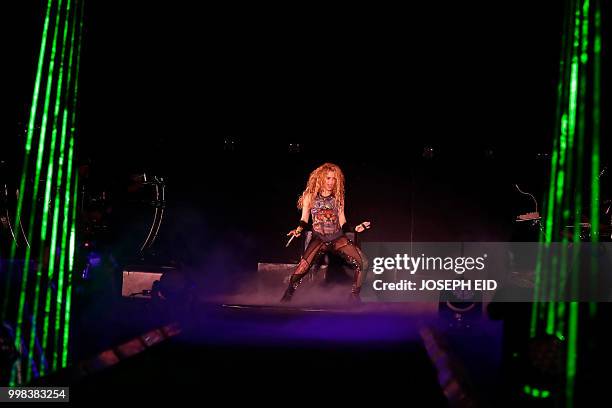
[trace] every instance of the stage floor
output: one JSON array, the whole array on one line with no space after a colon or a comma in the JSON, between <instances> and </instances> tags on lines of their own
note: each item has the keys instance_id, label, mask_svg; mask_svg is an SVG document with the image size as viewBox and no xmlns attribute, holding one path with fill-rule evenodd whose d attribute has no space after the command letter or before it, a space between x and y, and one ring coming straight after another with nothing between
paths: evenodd
<instances>
[{"instance_id":1,"label":"stage floor","mask_svg":"<svg viewBox=\"0 0 612 408\"><path fill-rule=\"evenodd\" d=\"M220 397L236 398L265 393L277 398L282 391L300 395L307 392L317 396L324 390L329 390L339 396L359 400L358 396L366 392L378 400L398 395L431 406L448 406L440 381L440 368L427 348L422 335L424 327L454 336L454 342L463 344L461 352L467 359L478 362L473 370L476 382L496 383L495 361L498 351L499 332L492 322L478 318L471 327L452 328L452 323L436 314L407 309L399 304L365 304L354 306L338 304L334 306L219 304L196 304L186 309L167 309L164 316L157 316L160 326L172 320L180 326L180 334L106 369L75 379L73 373L65 372L48 379L45 383L70 383L74 401L94 399L113 400L116 396L108 390L121 390L128 400L147 400L160 394L167 398L186 389ZM141 305L143 314L156 312L144 302L131 302L131 307ZM225 386L238 390L237 395L223 395ZM123 317L136 323L137 313L133 310Z\"/></svg>"}]
</instances>

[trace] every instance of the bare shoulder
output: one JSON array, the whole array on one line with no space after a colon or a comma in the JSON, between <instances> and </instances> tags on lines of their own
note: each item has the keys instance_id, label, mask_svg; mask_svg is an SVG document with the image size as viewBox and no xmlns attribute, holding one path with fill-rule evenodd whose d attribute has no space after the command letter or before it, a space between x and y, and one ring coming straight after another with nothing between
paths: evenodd
<instances>
[{"instance_id":1,"label":"bare shoulder","mask_svg":"<svg viewBox=\"0 0 612 408\"><path fill-rule=\"evenodd\" d=\"M304 196L303 200L304 206L310 207L310 205L312 202L312 194L308 193L307 192Z\"/></svg>"}]
</instances>

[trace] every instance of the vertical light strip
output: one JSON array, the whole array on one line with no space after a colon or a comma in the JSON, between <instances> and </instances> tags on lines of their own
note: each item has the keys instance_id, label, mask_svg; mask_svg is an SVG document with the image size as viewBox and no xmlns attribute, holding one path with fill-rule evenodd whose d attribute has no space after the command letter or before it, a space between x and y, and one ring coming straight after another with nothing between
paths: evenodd
<instances>
[{"instance_id":1,"label":"vertical light strip","mask_svg":"<svg viewBox=\"0 0 612 408\"><path fill-rule=\"evenodd\" d=\"M571 40L571 32L570 28L572 20L567 13L564 13L562 32L557 93L556 112L553 136L553 145L551 159L550 179L548 193L544 195L543 215L544 227L541 231L539 239L540 243L538 250L534 284L534 302L532 306L530 329L530 337L533 338L537 335L539 310L547 309L547 319L546 323L547 331L554 330L554 304L552 300L547 304L542 304L539 300L544 292L548 293L550 299L555 299L555 268L556 262L550 262L550 244L553 239L553 229L555 216L556 190L558 180L560 140L556 136L566 132L565 116L562 102L565 94L564 79L568 71L566 62L567 54ZM550 283L546 282L544 276L550 276Z\"/></svg>"},{"instance_id":2,"label":"vertical light strip","mask_svg":"<svg viewBox=\"0 0 612 408\"><path fill-rule=\"evenodd\" d=\"M588 255L582 249L582 210L590 209L591 244L599 243L600 151L601 21L599 0L594 0L594 7L589 0L567 0L562 45L559 82L557 89L557 122L554 137L549 188L545 197L545 230L540 239L541 249L551 242L562 242L561 251L558 255L553 251L550 259L538 259L536 272L546 271L550 277L548 281L536 277L537 293L548 290L557 292L557 296L564 296L568 287L572 296L569 301L549 302L544 326L542 326L542 305L536 302L532 310L529 335L534 338L543 327L546 334L554 334L557 338L567 342L565 364L565 394L559 396L564 406L571 407L575 405L575 390L577 377L580 311L577 295L580 291L580 278L586 255L590 256L589 288L596 289L597 267L597 251L595 245L591 245L592 252ZM592 132L589 161L585 156L588 146L588 132ZM596 310L595 303L590 302L590 316L594 318ZM593 102L591 116L587 116L590 96ZM573 233L571 237L565 228L571 223ZM587 196L591 207L585 206ZM592 72L593 80L589 83L589 76ZM589 189L589 196L584 191L585 187ZM593 122L590 128L589 118ZM589 55L592 48L593 56Z\"/></svg>"},{"instance_id":3,"label":"vertical light strip","mask_svg":"<svg viewBox=\"0 0 612 408\"><path fill-rule=\"evenodd\" d=\"M26 193L25 189L30 159L31 146L35 128L42 74L46 52L47 37L52 8L52 0L48 0L45 16L40 49L37 67L36 76L28 125L24 159L22 170L16 213L15 224L17 229L21 224L21 220L23 201ZM23 308L25 303L28 274L28 265L24 263L22 271L22 279L20 287L19 304L17 314L16 330L15 339L17 350L21 350L22 324ZM11 254L9 259L15 259L17 241L13 241L11 247ZM3 315L6 315L8 296L4 298ZM9 267L9 277L13 272L13 268L12 263ZM11 383L14 381L14 376L12 376ZM35 202L35 196L31 200Z\"/></svg>"},{"instance_id":4,"label":"vertical light strip","mask_svg":"<svg viewBox=\"0 0 612 408\"><path fill-rule=\"evenodd\" d=\"M74 263L76 240L76 224L78 183L78 172L70 169L74 176L73 197L71 205L71 211L70 242L68 264L68 273L66 279L66 305L64 315L64 323L61 367L66 367L68 363L70 330L72 291L72 286L74 275ZM80 4L79 31L77 45L76 69L73 96L71 126L70 151L69 155L73 156L76 146L74 134L76 123L76 115L78 91L78 83L82 40L83 24L84 3Z\"/></svg>"},{"instance_id":5,"label":"vertical light strip","mask_svg":"<svg viewBox=\"0 0 612 408\"><path fill-rule=\"evenodd\" d=\"M66 168L66 185L64 193L65 194L63 211L64 211L62 230L61 252L59 269L56 310L55 323L55 338L53 364L53 370L55 371L60 361L59 339L61 335L61 327L62 312L64 297L64 284L65 276L69 275L65 273L66 264L67 238L69 234L68 228L69 210L72 204L71 197L71 191L73 150L73 140L71 137L68 153L68 158ZM64 122L67 126L67 112L65 109L64 114ZM63 340L61 345L64 345Z\"/></svg>"},{"instance_id":6,"label":"vertical light strip","mask_svg":"<svg viewBox=\"0 0 612 408\"><path fill-rule=\"evenodd\" d=\"M38 108L38 102L40 89L40 85L46 52L47 34L51 12L52 0L48 0L46 9L38 60L33 94L27 131L24 159L22 169L15 220L15 228L18 229L21 224L21 216L29 165L32 140L34 135L35 126ZM8 305L10 282L13 271L13 265L11 261L7 278L8 279L2 309L2 320L6 317ZM15 260L17 241L13 240L11 244L10 260Z\"/></svg>"},{"instance_id":7,"label":"vertical light strip","mask_svg":"<svg viewBox=\"0 0 612 408\"><path fill-rule=\"evenodd\" d=\"M595 0L594 23L593 65L593 86L592 129L591 175L591 219L590 221L592 228L591 232L592 248L596 248L595 244L599 242L599 235L600 187L600 97L601 75L601 51L602 47L601 40L601 12L599 0ZM591 258L591 273L590 280L592 293L595 293L598 272L595 253L597 252L593 249L594 254ZM597 310L597 304L594 302L589 302L589 313L591 318L594 318Z\"/></svg>"},{"instance_id":8,"label":"vertical light strip","mask_svg":"<svg viewBox=\"0 0 612 408\"><path fill-rule=\"evenodd\" d=\"M66 284L67 288L66 301L65 316L63 337L62 358L62 367L66 367L68 363L70 328L71 297L74 272L74 256L75 252L76 230L77 195L78 189L78 172L75 172L75 180L73 190L72 217L70 235L70 251L68 275Z\"/></svg>"},{"instance_id":9,"label":"vertical light strip","mask_svg":"<svg viewBox=\"0 0 612 408\"><path fill-rule=\"evenodd\" d=\"M17 207L16 228L24 227L27 246L23 248L17 240L12 241L10 260L14 261L17 256L24 256L24 263L19 284L7 282L6 294L2 302L2 319L15 320L15 341L21 356L20 364L12 369L9 385L13 386L30 382L35 377L49 373L67 365L69 354L72 273L75 263L78 175L75 169L76 144L75 135L79 66L84 15L82 3L77 0L47 0L47 8L44 13L44 23L33 94ZM10 262L7 280L18 280L12 274L19 271L15 262ZM19 295L15 311L11 307L10 297ZM35 158L32 149L35 142L37 147ZM30 220L27 225L20 220L26 217ZM23 208L28 199L31 205Z\"/></svg>"},{"instance_id":10,"label":"vertical light strip","mask_svg":"<svg viewBox=\"0 0 612 408\"><path fill-rule=\"evenodd\" d=\"M40 179L40 174L44 159L46 137L46 133L53 78L59 21L62 0L59 0L55 21L55 24L50 56L45 96L40 134L39 147L37 156L30 217L30 221L28 227L28 240L33 243L33 234L38 197L38 190ZM32 372L31 367L34 355L34 348L36 335L41 274L37 269L34 297L34 301L32 309L32 317L30 327L30 331L28 353L28 367L26 371L26 382L30 382ZM25 262L23 276L26 277L29 273L29 264L31 256L31 249L29 246L26 250ZM20 298L18 322L18 329L23 322L23 316L25 304L25 296L22 303ZM22 293L27 290L26 279L22 279ZM43 211L47 211L46 207L47 203L42 202Z\"/></svg>"},{"instance_id":11,"label":"vertical light strip","mask_svg":"<svg viewBox=\"0 0 612 408\"><path fill-rule=\"evenodd\" d=\"M56 141L52 138L57 135L53 131L50 146L50 154L48 160L50 164L47 170L45 187L44 200L41 204L43 216L41 227L39 255L37 262L36 279L32 311L31 327L30 331L28 353L28 369L26 374L27 382L30 382L32 371L30 366L34 360L34 348L36 340L38 325L38 319L42 273L42 267L44 262L43 253L46 243L46 232L48 213L48 207L50 199L50 186L53 175L53 169L52 164L54 160L55 148ZM49 114L55 69L55 64L57 49L57 39L61 20L62 0L58 0L58 6L56 14L55 24L49 66L49 71L41 128L41 140L44 144ZM42 166L44 159L44 148L42 154L39 150L39 157L40 161L37 161L37 176L35 179L33 207L36 206L37 191L39 180L40 167ZM30 215L30 223L29 230L32 231L35 221L35 215L36 213L35 208ZM29 260L26 255L26 264Z\"/></svg>"},{"instance_id":12,"label":"vertical light strip","mask_svg":"<svg viewBox=\"0 0 612 408\"><path fill-rule=\"evenodd\" d=\"M54 344L53 348L52 371L57 370L60 359L59 340L61 336L61 326L62 313L64 305L64 284L66 263L67 239L69 234L68 227L69 211L71 204L72 165L73 155L73 139L70 137L68 149L68 158L66 162L65 173L66 184L63 192L64 198L62 210L63 210L60 249L60 258L58 270L57 290L57 294L55 310ZM65 98L63 110L62 131L62 139L65 140L69 125L68 120L69 106L71 99L71 86L73 63L75 44L76 21L78 17L77 8L78 4L75 0L75 7L72 8L73 12L71 27L70 50L68 60L68 65Z\"/></svg>"},{"instance_id":13,"label":"vertical light strip","mask_svg":"<svg viewBox=\"0 0 612 408\"><path fill-rule=\"evenodd\" d=\"M573 171L575 164L574 155L577 113L579 81L579 56L581 29L581 11L580 2L575 2L573 10L574 16L573 34L568 102L568 126L566 152L566 179L564 188L560 193L563 198L561 201L562 207L562 227L569 224L570 215L577 216L577 214L572 214L572 198L574 193L573 188L575 181ZM561 257L561 265L559 285L560 291L566 287L567 283L568 260L567 249L567 245L563 245ZM557 309L557 331L561 333L565 333L566 315L565 317L566 305L564 302L559 302ZM563 234L562 242L566 244L569 242L567 234ZM581 231L574 231L573 241L580 232Z\"/></svg>"},{"instance_id":14,"label":"vertical light strip","mask_svg":"<svg viewBox=\"0 0 612 408\"><path fill-rule=\"evenodd\" d=\"M583 149L585 132L587 81L588 44L589 22L589 11L590 5L589 0L584 0L582 4L581 17L580 54L580 83L578 99L578 148L577 157L578 161L576 186L575 209L576 219L582 212L582 181L584 160L583 155ZM577 360L578 330L578 302L572 301L569 306L568 326L568 345L566 362L567 366L566 383L566 399L569 406L573 406ZM580 231L579 227L582 220L574 220L574 262L579 262L583 254L580 253ZM570 290L574 299L578 292L580 268L573 268Z\"/></svg>"},{"instance_id":15,"label":"vertical light strip","mask_svg":"<svg viewBox=\"0 0 612 408\"><path fill-rule=\"evenodd\" d=\"M49 173L53 174L55 166L57 169L56 185L54 198L51 239L48 255L48 267L47 280L44 307L44 316L42 345L43 355L47 356L49 337L49 324L51 316L51 301L53 294L55 267L57 255L57 236L59 220L60 204L60 192L63 182L63 169L65 149L65 133L62 129L59 147L59 155L57 163L52 158L49 162ZM70 0L68 0L65 7L63 23L63 35L55 97L56 97L54 109L52 137L52 145L55 145L57 137L59 116L62 97L63 85L63 73L65 69L64 63L68 32L70 12ZM41 362L39 370L41 376L46 373L46 366ZM48 175L47 184L49 186L48 193L51 194L51 177ZM44 235L41 241L45 242Z\"/></svg>"}]
</instances>

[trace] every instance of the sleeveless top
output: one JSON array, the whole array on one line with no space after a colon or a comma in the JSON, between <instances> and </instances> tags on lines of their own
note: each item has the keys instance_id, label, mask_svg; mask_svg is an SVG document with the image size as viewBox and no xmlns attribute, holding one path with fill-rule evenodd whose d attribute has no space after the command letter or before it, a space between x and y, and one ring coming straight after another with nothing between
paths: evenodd
<instances>
[{"instance_id":1,"label":"sleeveless top","mask_svg":"<svg viewBox=\"0 0 612 408\"><path fill-rule=\"evenodd\" d=\"M341 227L339 223L339 209L337 205L335 197L331 195L324 197L317 193L310 211L314 225L312 226L313 232L320 236L331 235L338 235L341 231Z\"/></svg>"}]
</instances>

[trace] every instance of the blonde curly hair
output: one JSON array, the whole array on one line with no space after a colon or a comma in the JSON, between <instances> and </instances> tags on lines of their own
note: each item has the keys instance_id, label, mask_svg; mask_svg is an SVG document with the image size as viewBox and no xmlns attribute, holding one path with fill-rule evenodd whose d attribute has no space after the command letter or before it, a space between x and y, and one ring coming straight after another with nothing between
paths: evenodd
<instances>
[{"instance_id":1,"label":"blonde curly hair","mask_svg":"<svg viewBox=\"0 0 612 408\"><path fill-rule=\"evenodd\" d=\"M308 196L312 199L320 192L324 185L326 176L329 171L335 172L336 176L336 184L332 193L336 200L337 206L341 209L344 205L344 193L345 195L344 187L345 181L343 172L338 165L331 163L325 163L311 172L305 189L298 199L297 205L298 209L303 209L304 197Z\"/></svg>"}]
</instances>

